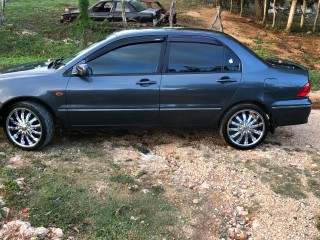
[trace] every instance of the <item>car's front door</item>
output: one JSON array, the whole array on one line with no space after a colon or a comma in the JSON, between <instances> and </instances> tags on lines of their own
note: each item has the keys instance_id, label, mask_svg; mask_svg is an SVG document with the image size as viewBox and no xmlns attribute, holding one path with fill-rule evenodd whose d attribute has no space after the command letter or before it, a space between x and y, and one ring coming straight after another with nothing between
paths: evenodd
<instances>
[{"instance_id":1,"label":"car's front door","mask_svg":"<svg viewBox=\"0 0 320 240\"><path fill-rule=\"evenodd\" d=\"M113 19L113 14L115 2L111 1L107 1L109 2L105 2L99 3L95 5L89 9L89 17L94 20L103 20L108 19L108 21L112 21Z\"/></svg>"},{"instance_id":2,"label":"car's front door","mask_svg":"<svg viewBox=\"0 0 320 240\"><path fill-rule=\"evenodd\" d=\"M192 125L215 125L221 112L238 88L241 80L241 65L239 59L224 45L212 38L187 36L189 37L171 37L167 46L166 67L163 75L160 90L160 109L161 125L168 125L185 126Z\"/></svg>"},{"instance_id":3,"label":"car's front door","mask_svg":"<svg viewBox=\"0 0 320 240\"><path fill-rule=\"evenodd\" d=\"M159 125L159 89L161 77L159 60L165 45L164 38L160 37L144 37L139 39L129 40L120 43L116 43L109 49L99 56L92 56L87 59L87 64L93 73L85 77L71 76L67 89L68 113L71 126L146 126Z\"/></svg>"}]
</instances>

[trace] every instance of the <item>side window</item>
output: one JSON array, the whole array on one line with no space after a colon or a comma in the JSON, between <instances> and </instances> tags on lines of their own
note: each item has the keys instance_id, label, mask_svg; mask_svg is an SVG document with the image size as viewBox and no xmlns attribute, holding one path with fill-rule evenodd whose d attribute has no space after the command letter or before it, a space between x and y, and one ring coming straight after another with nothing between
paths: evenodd
<instances>
[{"instance_id":1,"label":"side window","mask_svg":"<svg viewBox=\"0 0 320 240\"><path fill-rule=\"evenodd\" d=\"M170 46L170 52L168 68L168 73L182 73L205 72L218 72L222 71L223 66L224 52L224 46L202 43L190 43L176 42L172 42Z\"/></svg>"},{"instance_id":2,"label":"side window","mask_svg":"<svg viewBox=\"0 0 320 240\"><path fill-rule=\"evenodd\" d=\"M122 12L122 2L118 2L116 6L115 12ZM125 12L128 13L130 12L130 10L127 5L126 3L125 6Z\"/></svg>"},{"instance_id":3,"label":"side window","mask_svg":"<svg viewBox=\"0 0 320 240\"><path fill-rule=\"evenodd\" d=\"M162 43L158 42L156 43L148 43L129 45L124 46L113 50L87 63L92 70L92 75L108 75L131 74L149 74L156 73L160 54L161 48Z\"/></svg>"},{"instance_id":4,"label":"side window","mask_svg":"<svg viewBox=\"0 0 320 240\"><path fill-rule=\"evenodd\" d=\"M233 54L229 49L225 48L224 57L224 71L241 71L241 65L239 60L238 57Z\"/></svg>"}]
</instances>

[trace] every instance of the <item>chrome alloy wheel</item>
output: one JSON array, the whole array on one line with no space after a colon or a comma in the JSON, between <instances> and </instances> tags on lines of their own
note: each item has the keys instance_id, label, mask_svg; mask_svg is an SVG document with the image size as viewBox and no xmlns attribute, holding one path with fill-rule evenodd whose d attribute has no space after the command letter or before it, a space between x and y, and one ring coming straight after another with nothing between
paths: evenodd
<instances>
[{"instance_id":1,"label":"chrome alloy wheel","mask_svg":"<svg viewBox=\"0 0 320 240\"><path fill-rule=\"evenodd\" d=\"M258 112L251 109L244 109L235 113L229 120L227 126L227 134L229 139L236 145L242 147L248 147L253 145L259 142L264 135L266 130L265 121L262 115Z\"/></svg>"},{"instance_id":2,"label":"chrome alloy wheel","mask_svg":"<svg viewBox=\"0 0 320 240\"><path fill-rule=\"evenodd\" d=\"M42 128L41 123L39 119L34 112L29 109L25 108L14 108L8 115L6 121L6 129L8 135L14 143L21 147L26 148L30 148L36 145L41 140L42 134Z\"/></svg>"}]
</instances>

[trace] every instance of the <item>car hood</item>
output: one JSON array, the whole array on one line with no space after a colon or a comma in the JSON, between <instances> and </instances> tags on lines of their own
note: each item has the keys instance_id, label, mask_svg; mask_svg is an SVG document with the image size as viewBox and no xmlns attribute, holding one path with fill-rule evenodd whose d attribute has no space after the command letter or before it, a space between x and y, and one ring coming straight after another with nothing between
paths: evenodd
<instances>
[{"instance_id":1,"label":"car hood","mask_svg":"<svg viewBox=\"0 0 320 240\"><path fill-rule=\"evenodd\" d=\"M79 14L80 12L77 8L76 10L72 10L62 14L62 15L71 14Z\"/></svg>"},{"instance_id":2,"label":"car hood","mask_svg":"<svg viewBox=\"0 0 320 240\"><path fill-rule=\"evenodd\" d=\"M146 9L138 13L143 13L150 14L150 13L155 15L159 10L160 9L147 8L149 9Z\"/></svg>"},{"instance_id":3,"label":"car hood","mask_svg":"<svg viewBox=\"0 0 320 240\"><path fill-rule=\"evenodd\" d=\"M306 68L299 64L294 62L279 58L267 58L269 59L265 59L267 63L271 65L273 67L286 69L299 70L307 70Z\"/></svg>"},{"instance_id":4,"label":"car hood","mask_svg":"<svg viewBox=\"0 0 320 240\"><path fill-rule=\"evenodd\" d=\"M18 76L20 77L25 76L32 76L45 75L49 75L53 73L56 69L52 68L48 68L48 66L50 62L39 62L37 63L30 63L22 65L15 66L8 68L0 70L0 79L7 78L12 78Z\"/></svg>"}]
</instances>

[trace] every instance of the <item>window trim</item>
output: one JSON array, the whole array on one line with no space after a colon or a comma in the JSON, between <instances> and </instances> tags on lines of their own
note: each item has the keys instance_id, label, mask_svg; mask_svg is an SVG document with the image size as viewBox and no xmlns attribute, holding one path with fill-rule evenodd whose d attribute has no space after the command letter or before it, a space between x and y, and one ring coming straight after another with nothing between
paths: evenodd
<instances>
[{"instance_id":1,"label":"window trim","mask_svg":"<svg viewBox=\"0 0 320 240\"><path fill-rule=\"evenodd\" d=\"M166 46L166 38L163 36L149 36L147 37L134 37L117 41L111 44L109 44L88 56L85 60L86 64L87 63L96 59L102 56L103 55L115 50L126 46L142 44L151 43L159 43L161 44L160 49L160 53L156 69L157 70L153 73L127 73L105 74L94 74L91 76L125 76L146 75L158 75L162 73L163 64Z\"/></svg>"},{"instance_id":2,"label":"window trim","mask_svg":"<svg viewBox=\"0 0 320 240\"><path fill-rule=\"evenodd\" d=\"M242 73L242 63L239 57L227 46L220 41L214 38L205 36L192 36L194 35L186 36L180 36L170 35L172 36L168 36L168 42L166 48L166 54L164 58L164 62L162 72L163 75L171 75L192 74L209 74L228 73ZM180 73L172 72L168 72L170 53L171 47L171 43L174 43L172 42L192 43L196 43L221 46L224 48L223 51L222 71L212 72L186 72ZM224 71L224 58L226 49L228 50L236 57L240 64L240 69L237 71Z\"/></svg>"}]
</instances>

